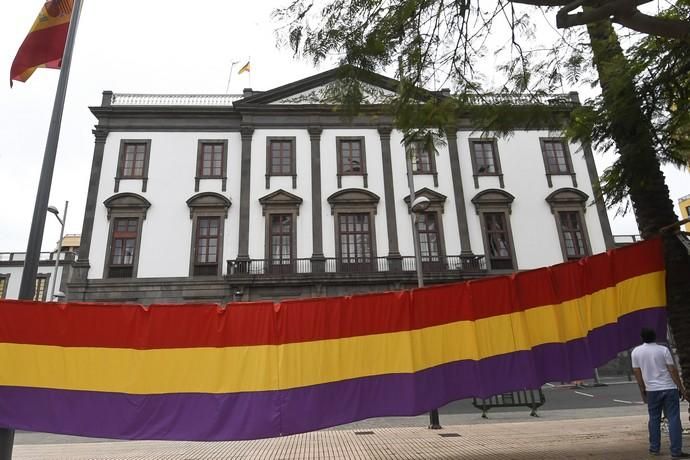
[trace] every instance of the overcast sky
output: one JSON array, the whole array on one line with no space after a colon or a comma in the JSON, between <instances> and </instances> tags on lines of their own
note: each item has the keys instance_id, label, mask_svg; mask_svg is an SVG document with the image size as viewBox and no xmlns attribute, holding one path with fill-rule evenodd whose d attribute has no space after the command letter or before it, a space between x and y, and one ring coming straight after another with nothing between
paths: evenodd
<instances>
[{"instance_id":1,"label":"overcast sky","mask_svg":"<svg viewBox=\"0 0 690 460\"><path fill-rule=\"evenodd\" d=\"M316 68L309 63L293 59L289 51L276 48L274 29L269 13L280 1L231 2L216 0L198 0L193 3L180 0L120 0L116 2L84 0L64 113L50 202L62 212L65 200L70 201L66 229L66 233L81 233L94 142L91 130L96 121L87 107L100 104L102 91L142 93L190 93L213 94L225 92L232 60L244 62L251 56L251 86L258 90L265 90L332 68L332 64ZM26 84L18 83L10 90L8 82L11 62L42 5L44 0L4 2L0 23L0 82L0 114L0 252L25 251L59 71L39 69ZM672 198L677 209L677 198L690 193L690 174L665 167ZM60 231L57 220L48 215L43 242L43 251L53 250ZM635 234L637 230L632 216L617 219L612 217L614 234ZM238 93L250 84L246 74L236 76L237 66L231 82L230 93ZM600 173L609 160L599 156L598 161ZM589 89L571 88L586 93Z\"/></svg>"}]
</instances>

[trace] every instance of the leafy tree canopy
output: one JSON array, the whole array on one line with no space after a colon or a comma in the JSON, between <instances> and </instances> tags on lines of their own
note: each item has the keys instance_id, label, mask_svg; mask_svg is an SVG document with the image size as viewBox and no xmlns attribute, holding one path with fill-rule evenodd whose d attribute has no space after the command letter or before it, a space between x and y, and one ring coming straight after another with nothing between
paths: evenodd
<instances>
[{"instance_id":1,"label":"leafy tree canopy","mask_svg":"<svg viewBox=\"0 0 690 460\"><path fill-rule=\"evenodd\" d=\"M564 126L564 118L554 117L545 95L586 82L596 85L601 77L594 69L591 45L585 28L575 26L605 19L620 24L626 49L619 62L611 62L607 85L624 87L630 78L635 81L646 119L651 123L659 159L676 164L687 163L689 138L690 46L690 0L668 1L653 8L644 0L585 1L539 0L490 1L452 0L295 0L273 13L281 25L281 38L296 54L313 59L315 63L334 59L350 64L342 81L350 81L341 98L350 108L357 99L357 69L393 71L401 83L398 94L391 107L397 126L409 136L426 136L429 141L442 139L444 127L453 125L458 116L471 116L481 130L506 135L517 126L528 124L545 127ZM622 116L620 107L597 97L572 113L568 133L572 138L597 144L602 148L614 147L611 134L611 116ZM625 175L614 166L604 177L609 204L621 202L626 196ZM451 87L456 97L421 97L419 87ZM520 99L504 97L520 93ZM554 10L557 27L552 26ZM484 99L492 104L476 104Z\"/></svg>"}]
</instances>

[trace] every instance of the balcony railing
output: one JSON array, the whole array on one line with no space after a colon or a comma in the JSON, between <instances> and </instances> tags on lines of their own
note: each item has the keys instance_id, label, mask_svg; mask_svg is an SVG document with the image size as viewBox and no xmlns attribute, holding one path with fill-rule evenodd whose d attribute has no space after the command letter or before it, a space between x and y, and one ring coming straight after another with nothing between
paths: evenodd
<instances>
[{"instance_id":1,"label":"balcony railing","mask_svg":"<svg viewBox=\"0 0 690 460\"><path fill-rule=\"evenodd\" d=\"M242 99L242 94L121 94L120 93L111 95L110 104L120 106L232 106L233 102Z\"/></svg>"},{"instance_id":2,"label":"balcony railing","mask_svg":"<svg viewBox=\"0 0 690 460\"><path fill-rule=\"evenodd\" d=\"M0 252L0 262L24 262L26 259L26 252ZM51 261L55 261L56 252L41 252L39 258L39 262ZM71 252L60 252L59 259L63 261L73 261L75 258L75 253Z\"/></svg>"},{"instance_id":3,"label":"balcony railing","mask_svg":"<svg viewBox=\"0 0 690 460\"><path fill-rule=\"evenodd\" d=\"M414 257L389 258L385 257L378 257L374 258L327 258L320 260L315 260L307 258L287 260L253 259L246 261L228 261L228 276L256 275L277 276L293 275L295 276L320 273L367 274L376 273L410 273L416 271L416 262ZM424 274L451 273L457 273L461 272L474 273L486 271L486 263L483 255L463 256L442 256L424 259L422 265Z\"/></svg>"},{"instance_id":4,"label":"balcony railing","mask_svg":"<svg viewBox=\"0 0 690 460\"><path fill-rule=\"evenodd\" d=\"M633 234L629 235L613 235L615 245L621 245L630 244L638 242L643 241L643 238L638 234Z\"/></svg>"}]
</instances>

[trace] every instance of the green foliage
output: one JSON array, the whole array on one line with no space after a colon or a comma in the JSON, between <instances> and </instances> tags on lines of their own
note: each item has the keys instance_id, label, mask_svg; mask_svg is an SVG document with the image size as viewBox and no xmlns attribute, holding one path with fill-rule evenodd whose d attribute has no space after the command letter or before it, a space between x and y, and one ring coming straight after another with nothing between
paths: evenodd
<instances>
[{"instance_id":1,"label":"green foliage","mask_svg":"<svg viewBox=\"0 0 690 460\"><path fill-rule=\"evenodd\" d=\"M554 41L545 47L535 47L535 20L542 11L534 7L518 8L512 1L429 0L293 0L292 4L274 13L283 25L288 44L296 55L307 56L318 62L337 56L340 62L355 65L339 94L343 112L352 117L363 108L358 99L356 67L368 71L393 70L400 83L397 96L390 100L388 107L396 126L404 132L406 139L424 139L439 145L448 126L456 126L461 119L470 119L479 132L507 137L515 128L564 130L569 137L595 145L600 150L616 150L620 155L638 155L625 139L651 139L659 161L680 165L688 162L690 143L690 49L687 41L635 36L625 39L631 45L627 55L622 52L613 28L603 48L617 47L615 53L608 49L592 50L584 29L553 33ZM618 160L601 176L607 204L625 203L631 189L640 185L639 175L630 171L631 163ZM595 98L570 113L569 120L564 109L544 102L545 94L563 91L563 86L587 82L600 83L608 97ZM490 96L478 81L485 81L477 63L488 58L498 59L492 92L501 97ZM671 1L659 16L675 19L690 19L689 0ZM447 97L418 89L439 84L451 87L457 96ZM610 59L595 66L593 53L606 54ZM511 37L495 46L495 36ZM489 42L494 45L493 56L487 49ZM510 95L522 95L512 100Z\"/></svg>"}]
</instances>

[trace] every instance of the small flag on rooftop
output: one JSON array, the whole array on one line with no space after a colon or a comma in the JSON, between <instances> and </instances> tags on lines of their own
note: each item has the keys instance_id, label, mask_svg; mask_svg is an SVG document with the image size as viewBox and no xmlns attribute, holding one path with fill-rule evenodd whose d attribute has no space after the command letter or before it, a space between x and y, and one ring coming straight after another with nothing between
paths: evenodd
<instances>
[{"instance_id":1,"label":"small flag on rooftop","mask_svg":"<svg viewBox=\"0 0 690 460\"><path fill-rule=\"evenodd\" d=\"M250 72L250 61L246 61L248 62L238 71L238 75L243 73L246 72Z\"/></svg>"},{"instance_id":2,"label":"small flag on rooftop","mask_svg":"<svg viewBox=\"0 0 690 460\"><path fill-rule=\"evenodd\" d=\"M44 5L24 41L20 47L11 66L10 75L10 85L13 80L24 82L40 67L60 69L73 8L73 0L49 0Z\"/></svg>"}]
</instances>

